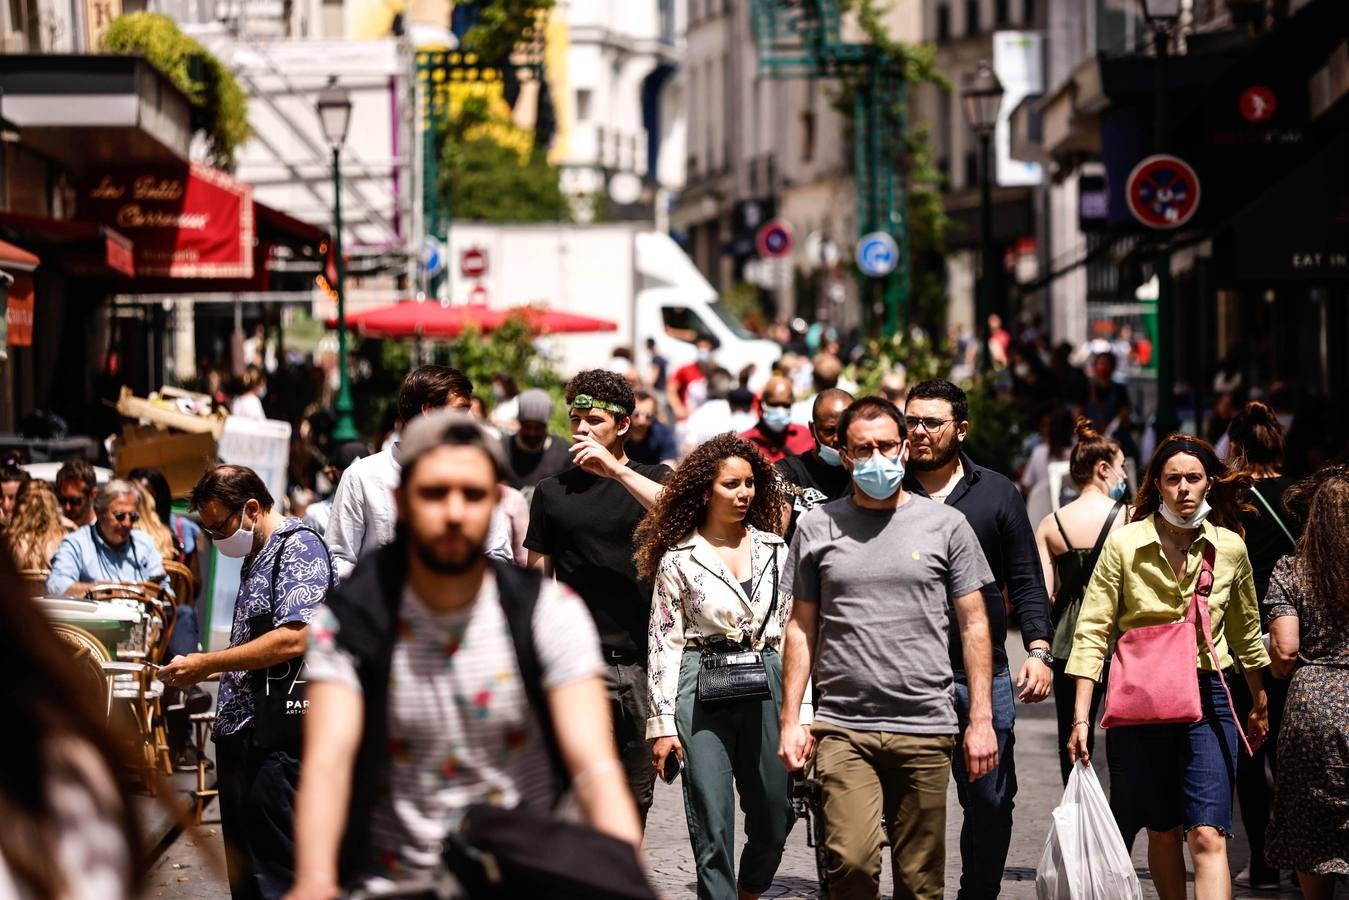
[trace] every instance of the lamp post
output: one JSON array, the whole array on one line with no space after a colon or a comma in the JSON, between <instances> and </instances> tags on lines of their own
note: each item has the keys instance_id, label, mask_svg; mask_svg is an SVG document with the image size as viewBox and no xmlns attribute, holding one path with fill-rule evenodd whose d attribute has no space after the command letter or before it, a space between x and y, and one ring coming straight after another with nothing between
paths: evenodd
<instances>
[{"instance_id":1,"label":"lamp post","mask_svg":"<svg viewBox=\"0 0 1349 900\"><path fill-rule=\"evenodd\" d=\"M1174 407L1174 356L1169 242L1164 233L1159 233L1154 267L1158 285L1156 312L1157 330L1156 385L1157 395L1154 431L1158 441L1174 431L1178 424ZM1143 14L1152 29L1156 62L1154 68L1154 153L1164 153L1167 148L1167 66L1171 34L1181 14L1181 0L1141 0Z\"/></svg>"},{"instance_id":2,"label":"lamp post","mask_svg":"<svg viewBox=\"0 0 1349 900\"><path fill-rule=\"evenodd\" d=\"M353 414L354 408L350 392L345 305L345 265L342 248L342 236L340 154L349 126L352 104L347 91L338 85L336 76L330 76L327 86L319 92L316 107L324 137L331 148L333 181L334 225L333 243L335 263L338 316L338 357L339 387L335 407L337 418L332 437L335 444L359 440Z\"/></svg>"},{"instance_id":3,"label":"lamp post","mask_svg":"<svg viewBox=\"0 0 1349 900\"><path fill-rule=\"evenodd\" d=\"M992 231L992 152L991 141L1004 92L1003 87L987 61L981 61L975 71L966 75L961 92L963 108L967 121L980 142L980 181L981 263L976 305L976 336L987 327L989 315L993 312L993 274L998 264ZM984 334L981 342L980 365L985 372L992 367L989 346L990 334Z\"/></svg>"}]
</instances>

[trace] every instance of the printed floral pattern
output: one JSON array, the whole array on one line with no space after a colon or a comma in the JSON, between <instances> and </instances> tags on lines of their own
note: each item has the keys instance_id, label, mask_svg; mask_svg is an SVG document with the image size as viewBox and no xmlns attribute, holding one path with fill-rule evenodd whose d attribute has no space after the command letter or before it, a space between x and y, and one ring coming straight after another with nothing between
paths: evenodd
<instances>
[{"instance_id":1,"label":"printed floral pattern","mask_svg":"<svg viewBox=\"0 0 1349 900\"><path fill-rule=\"evenodd\" d=\"M779 587L780 599L760 643L752 649L780 649L792 598L781 590L787 548L780 536L751 528L751 580L755 595L749 599L712 548L697 532L666 553L657 572L648 637L648 698L651 717L647 725L647 738L676 734L674 719L682 654L688 643L718 638L732 640L753 639L769 611L775 580Z\"/></svg>"}]
</instances>

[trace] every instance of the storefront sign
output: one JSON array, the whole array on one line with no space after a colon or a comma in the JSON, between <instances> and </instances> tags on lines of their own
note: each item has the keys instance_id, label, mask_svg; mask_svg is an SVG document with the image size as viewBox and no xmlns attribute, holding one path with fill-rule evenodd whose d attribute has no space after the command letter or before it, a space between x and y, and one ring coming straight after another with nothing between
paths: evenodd
<instances>
[{"instance_id":1,"label":"storefront sign","mask_svg":"<svg viewBox=\"0 0 1349 900\"><path fill-rule=\"evenodd\" d=\"M252 188L213 168L193 163L190 167L158 169L151 171L123 171L94 174L82 192L83 216L114 228L130 239L134 247L135 275L189 278L249 278L253 277L254 217Z\"/></svg>"},{"instance_id":2,"label":"storefront sign","mask_svg":"<svg viewBox=\"0 0 1349 900\"><path fill-rule=\"evenodd\" d=\"M122 0L84 0L87 43L87 52L98 53L103 51L103 39L112 21L121 15L123 11Z\"/></svg>"},{"instance_id":3,"label":"storefront sign","mask_svg":"<svg viewBox=\"0 0 1349 900\"><path fill-rule=\"evenodd\" d=\"M15 274L13 283L8 288L8 302L5 317L7 324L7 337L5 342L8 346L25 347L32 347L32 336L34 309L34 292L32 276Z\"/></svg>"}]
</instances>

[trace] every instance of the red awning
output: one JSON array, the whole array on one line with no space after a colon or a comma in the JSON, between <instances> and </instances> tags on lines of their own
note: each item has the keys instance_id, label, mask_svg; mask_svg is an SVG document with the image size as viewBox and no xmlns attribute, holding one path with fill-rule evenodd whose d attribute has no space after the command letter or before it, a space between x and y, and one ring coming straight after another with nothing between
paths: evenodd
<instances>
[{"instance_id":1,"label":"red awning","mask_svg":"<svg viewBox=\"0 0 1349 900\"><path fill-rule=\"evenodd\" d=\"M0 240L0 269L9 272L32 272L40 263L39 257L13 244Z\"/></svg>"},{"instance_id":2,"label":"red awning","mask_svg":"<svg viewBox=\"0 0 1349 900\"><path fill-rule=\"evenodd\" d=\"M415 301L411 300L347 315L347 324L366 337L389 338L411 337L454 338L471 326L484 333L493 331L513 316L522 316L535 335L618 331L618 325L614 322L582 315L534 307L520 307L505 309L492 309L482 306L444 306L434 301ZM335 327L336 318L329 320L329 327Z\"/></svg>"},{"instance_id":3,"label":"red awning","mask_svg":"<svg viewBox=\"0 0 1349 900\"><path fill-rule=\"evenodd\" d=\"M131 276L135 274L132 240L112 228L85 219L57 219L10 211L0 212L0 234L23 245L37 248L45 255L56 257L67 271L80 274Z\"/></svg>"}]
</instances>

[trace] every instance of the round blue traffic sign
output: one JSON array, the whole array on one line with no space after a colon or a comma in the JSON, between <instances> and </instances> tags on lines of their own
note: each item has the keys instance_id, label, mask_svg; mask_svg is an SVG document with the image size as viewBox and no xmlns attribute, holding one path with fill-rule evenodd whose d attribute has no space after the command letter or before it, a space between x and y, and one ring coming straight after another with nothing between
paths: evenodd
<instances>
[{"instance_id":1,"label":"round blue traffic sign","mask_svg":"<svg viewBox=\"0 0 1349 900\"><path fill-rule=\"evenodd\" d=\"M793 245L793 234L791 228L786 222L779 220L772 220L761 227L756 236L756 246L761 256L767 258L780 258L790 255Z\"/></svg>"},{"instance_id":2,"label":"round blue traffic sign","mask_svg":"<svg viewBox=\"0 0 1349 900\"><path fill-rule=\"evenodd\" d=\"M859 269L868 277L884 277L895 270L899 261L899 248L893 237L886 232L876 231L864 235L857 244L855 257Z\"/></svg>"}]
</instances>

